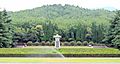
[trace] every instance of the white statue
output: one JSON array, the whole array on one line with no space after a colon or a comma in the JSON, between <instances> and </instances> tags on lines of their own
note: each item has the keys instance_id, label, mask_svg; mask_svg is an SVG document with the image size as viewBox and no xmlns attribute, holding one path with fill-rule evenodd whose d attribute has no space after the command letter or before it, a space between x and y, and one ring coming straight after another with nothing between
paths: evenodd
<instances>
[{"instance_id":1,"label":"white statue","mask_svg":"<svg viewBox=\"0 0 120 64\"><path fill-rule=\"evenodd\" d=\"M54 36L53 36L55 39L55 48L58 48L56 49L60 48L60 40L61 36L57 34Z\"/></svg>"}]
</instances>

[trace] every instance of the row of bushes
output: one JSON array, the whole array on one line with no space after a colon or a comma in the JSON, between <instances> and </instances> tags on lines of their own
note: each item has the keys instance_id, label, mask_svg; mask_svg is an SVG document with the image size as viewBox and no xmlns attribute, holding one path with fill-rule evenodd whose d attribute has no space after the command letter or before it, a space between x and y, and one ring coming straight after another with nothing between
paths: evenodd
<instances>
[{"instance_id":1,"label":"row of bushes","mask_svg":"<svg viewBox=\"0 0 120 64\"><path fill-rule=\"evenodd\" d=\"M61 42L61 45L64 46L85 46L89 45L96 46L104 46L104 44L97 43L84 41L85 42L76 41L78 42L72 41L70 42ZM45 41L41 42L34 42L34 43L30 41L26 43L28 44L26 45L31 46L54 46L55 44L55 42L48 42L50 41L46 42Z\"/></svg>"},{"instance_id":2,"label":"row of bushes","mask_svg":"<svg viewBox=\"0 0 120 64\"><path fill-rule=\"evenodd\" d=\"M27 46L54 46L54 42L34 42L34 43L30 41L28 43L27 41Z\"/></svg>"},{"instance_id":3,"label":"row of bushes","mask_svg":"<svg viewBox=\"0 0 120 64\"><path fill-rule=\"evenodd\" d=\"M66 57L120 57L120 54L62 54Z\"/></svg>"},{"instance_id":4,"label":"row of bushes","mask_svg":"<svg viewBox=\"0 0 120 64\"><path fill-rule=\"evenodd\" d=\"M60 54L0 54L0 57L61 57Z\"/></svg>"},{"instance_id":5,"label":"row of bushes","mask_svg":"<svg viewBox=\"0 0 120 64\"><path fill-rule=\"evenodd\" d=\"M0 54L0 57L60 57L60 55L58 54ZM120 54L63 54L64 57L120 57Z\"/></svg>"}]
</instances>

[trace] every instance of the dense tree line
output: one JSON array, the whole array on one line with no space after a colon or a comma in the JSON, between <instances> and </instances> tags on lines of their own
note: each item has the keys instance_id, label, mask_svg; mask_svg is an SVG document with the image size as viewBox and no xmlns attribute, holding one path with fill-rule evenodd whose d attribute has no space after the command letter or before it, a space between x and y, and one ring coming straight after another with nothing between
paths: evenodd
<instances>
[{"instance_id":1,"label":"dense tree line","mask_svg":"<svg viewBox=\"0 0 120 64\"><path fill-rule=\"evenodd\" d=\"M45 42L50 41L51 43L54 39L53 40L53 35L58 34L60 34L62 37L61 41L63 42L68 41L68 42L75 41L79 41L83 42L86 41L91 42L102 43L102 41L107 30L106 26L102 25L104 24L97 25L95 22L90 25L90 26L88 25L79 23L78 25L75 25L68 28L68 30L66 30L58 28L59 27L55 24L51 23L50 19L49 22L47 19L47 21L40 24L31 23L27 22L29 23L24 23L26 27L23 27L23 25L19 26L19 30L17 27L17 29L13 29L15 30L14 33L14 40L17 42L25 42L25 43L29 41L36 42L47 41ZM33 24L35 25L32 25ZM30 27L31 26L33 27Z\"/></svg>"}]
</instances>

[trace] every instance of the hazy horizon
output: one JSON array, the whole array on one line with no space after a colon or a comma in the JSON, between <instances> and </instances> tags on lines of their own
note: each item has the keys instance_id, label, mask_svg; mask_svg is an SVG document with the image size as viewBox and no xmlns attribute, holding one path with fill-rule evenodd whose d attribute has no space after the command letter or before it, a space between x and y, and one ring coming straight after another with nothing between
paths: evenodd
<instances>
[{"instance_id":1,"label":"hazy horizon","mask_svg":"<svg viewBox=\"0 0 120 64\"><path fill-rule=\"evenodd\" d=\"M93 9L97 9L104 8L109 10L113 10L117 9L120 10L120 9L119 5L120 7L119 1L120 3L120 0L68 0L70 1L66 0L0 0L0 8L4 9L2 8L4 8L9 11L17 11L21 10L30 9L43 6L44 5L48 5L59 4L63 5L67 4L77 6L84 8Z\"/></svg>"}]
</instances>

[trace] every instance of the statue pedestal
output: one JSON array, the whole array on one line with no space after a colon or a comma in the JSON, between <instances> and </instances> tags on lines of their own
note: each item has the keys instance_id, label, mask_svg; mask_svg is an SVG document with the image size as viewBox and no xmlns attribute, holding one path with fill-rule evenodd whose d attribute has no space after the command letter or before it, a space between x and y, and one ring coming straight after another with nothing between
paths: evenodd
<instances>
[{"instance_id":1,"label":"statue pedestal","mask_svg":"<svg viewBox=\"0 0 120 64\"><path fill-rule=\"evenodd\" d=\"M55 39L55 48L58 49L60 48L60 40L61 36L57 34L58 35L53 36Z\"/></svg>"}]
</instances>

